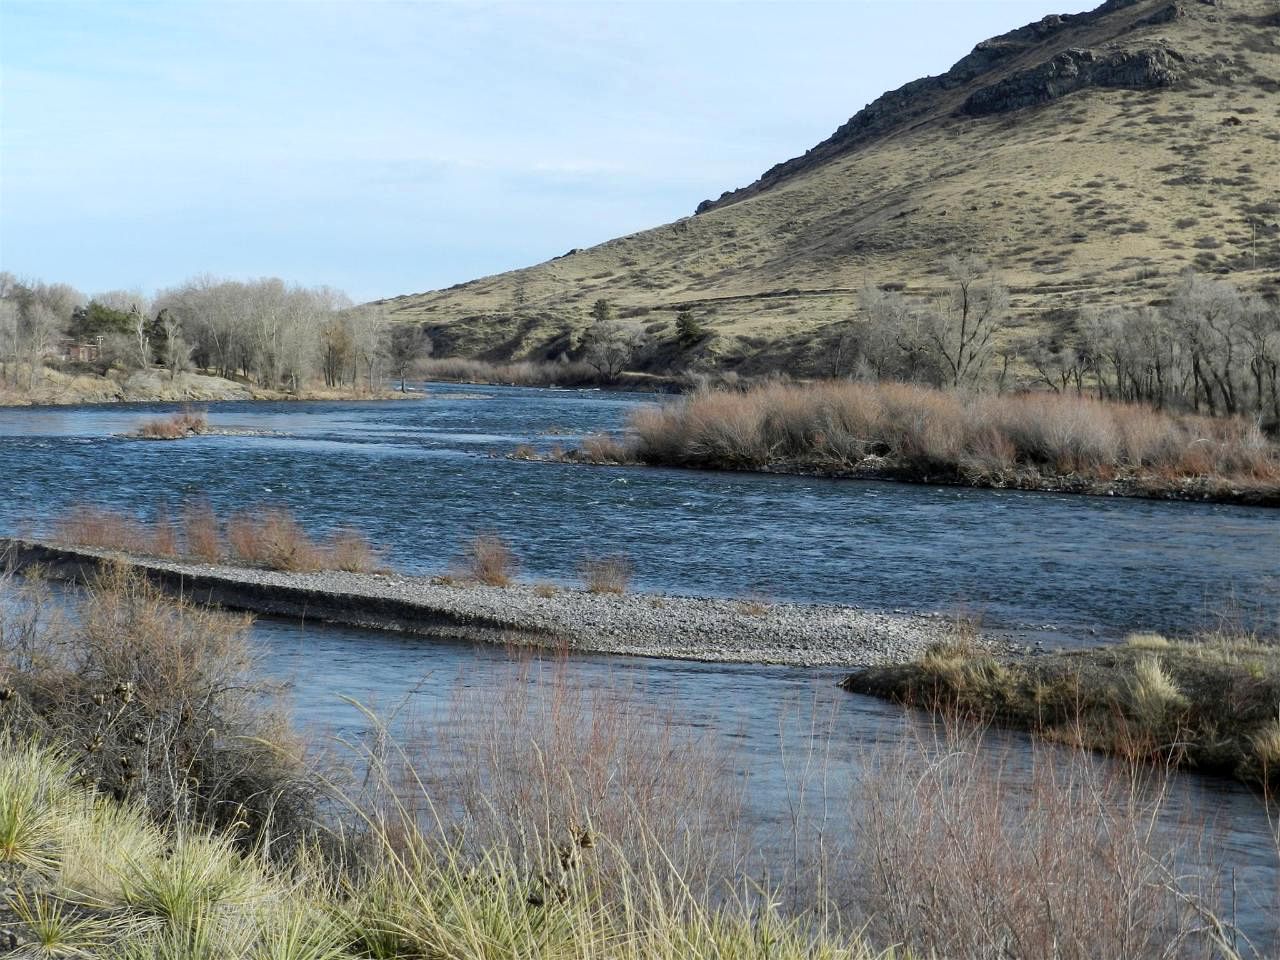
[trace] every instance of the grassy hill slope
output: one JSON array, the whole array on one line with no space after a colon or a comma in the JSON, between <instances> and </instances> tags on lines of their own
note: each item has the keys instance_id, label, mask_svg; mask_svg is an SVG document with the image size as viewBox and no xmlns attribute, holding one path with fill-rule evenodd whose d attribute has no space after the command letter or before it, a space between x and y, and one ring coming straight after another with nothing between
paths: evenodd
<instances>
[{"instance_id":1,"label":"grassy hill slope","mask_svg":"<svg viewBox=\"0 0 1280 960\"><path fill-rule=\"evenodd\" d=\"M867 284L901 284L910 293L927 294L939 285L945 255L976 251L994 263L1013 292L1012 308L1025 333L1058 322L1082 305L1156 302L1184 268L1228 274L1244 288L1275 290L1280 281L1280 12L1270 0L1112 0L1091 13L1049 18L981 44L943 76L922 79L881 97L804 155L775 167L754 184L702 204L697 215L524 269L387 301L396 318L428 324L441 351L490 359L554 357L571 345L597 298L607 298L658 343L672 337L675 311L687 305L719 335L708 349L721 361L752 371L783 364L799 371L819 367L824 326L855 315L857 291Z\"/></svg>"}]
</instances>

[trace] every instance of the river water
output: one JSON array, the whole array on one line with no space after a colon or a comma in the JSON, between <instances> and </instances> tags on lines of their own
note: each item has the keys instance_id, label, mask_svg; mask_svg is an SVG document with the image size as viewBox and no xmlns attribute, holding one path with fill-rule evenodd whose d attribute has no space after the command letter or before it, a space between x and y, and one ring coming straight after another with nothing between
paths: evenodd
<instances>
[{"instance_id":1,"label":"river water","mask_svg":"<svg viewBox=\"0 0 1280 960\"><path fill-rule=\"evenodd\" d=\"M583 554L625 552L634 560L636 589L856 604L877 609L965 610L994 627L1027 627L1066 641L1118 636L1130 629L1187 630L1224 617L1273 632L1280 623L1280 514L1253 508L721 473L543 464L507 460L501 455L520 443L572 446L584 432L620 429L630 408L653 398L613 393L431 385L426 399L379 403L209 404L213 426L256 433L147 444L118 436L173 405L0 409L0 532L41 531L70 504L95 503L147 515L204 496L220 510L284 503L315 531L353 524L386 549L389 562L411 571L443 570L466 537L495 530L512 542L528 579L572 582ZM575 657L570 668L585 685L622 681L671 706L674 721L715 739L748 787L748 816L766 829L785 814L795 783L786 758L801 753L815 709L829 717L829 784L855 779L859 754L900 738L906 719L899 708L833 690L839 672L688 663L636 658ZM341 696L384 707L408 697L429 708L463 691L497 691L523 666L507 652L364 631L261 621L255 629L269 673L288 683L298 719L308 728L358 736L365 721ZM1240 892L1239 915L1254 937L1276 945L1276 849L1259 799L1232 783L1179 776L1167 808L1173 819L1209 818L1215 857Z\"/></svg>"}]
</instances>

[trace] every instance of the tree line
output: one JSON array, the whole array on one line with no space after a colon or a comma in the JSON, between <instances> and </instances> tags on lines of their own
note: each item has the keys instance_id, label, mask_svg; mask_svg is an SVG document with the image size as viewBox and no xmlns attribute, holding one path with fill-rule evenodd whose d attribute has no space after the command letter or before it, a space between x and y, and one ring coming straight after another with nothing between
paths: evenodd
<instances>
[{"instance_id":1,"label":"tree line","mask_svg":"<svg viewBox=\"0 0 1280 960\"><path fill-rule=\"evenodd\" d=\"M92 358L85 361L99 373L160 367L173 376L185 370L201 369L226 378L240 378L268 388L296 391L306 384L322 382L330 388L378 387L389 374L403 380L413 363L431 352L431 341L417 324L393 324L379 305L354 305L344 293L328 287L293 287L276 278L240 281L201 276L148 296L139 291L110 291L87 297L68 285L21 280L8 273L0 273L0 376L8 383L21 374L32 389L46 360L60 356L63 342L84 345Z\"/></svg>"},{"instance_id":2,"label":"tree line","mask_svg":"<svg viewBox=\"0 0 1280 960\"><path fill-rule=\"evenodd\" d=\"M1012 372L1049 390L1218 415L1253 415L1280 422L1280 309L1275 301L1243 292L1228 280L1184 273L1161 306L1122 306L1082 310L1058 331L1020 339L1014 333L1008 290L982 260L968 256L949 260L945 292L932 299L913 298L897 291L868 286L859 296L859 316L839 326L829 354L830 373L839 377L889 379L952 387L1009 386Z\"/></svg>"}]
</instances>

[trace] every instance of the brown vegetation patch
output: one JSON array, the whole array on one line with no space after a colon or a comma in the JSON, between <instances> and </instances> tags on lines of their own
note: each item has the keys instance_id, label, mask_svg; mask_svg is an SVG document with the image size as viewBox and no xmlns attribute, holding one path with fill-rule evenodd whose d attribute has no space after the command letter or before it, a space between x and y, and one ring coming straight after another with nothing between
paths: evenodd
<instances>
[{"instance_id":1,"label":"brown vegetation patch","mask_svg":"<svg viewBox=\"0 0 1280 960\"><path fill-rule=\"evenodd\" d=\"M628 591L633 571L633 565L629 558L621 554L585 558L581 563L580 570L584 585L589 592L594 593L624 594Z\"/></svg>"},{"instance_id":2,"label":"brown vegetation patch","mask_svg":"<svg viewBox=\"0 0 1280 960\"><path fill-rule=\"evenodd\" d=\"M204 434L208 431L207 415L202 411L185 410L166 417L146 421L138 430L136 436L146 439L169 440Z\"/></svg>"},{"instance_id":3,"label":"brown vegetation patch","mask_svg":"<svg viewBox=\"0 0 1280 960\"><path fill-rule=\"evenodd\" d=\"M497 534L483 533L474 537L466 547L459 561L456 577L485 585L504 587L512 583L519 566L518 560L507 541Z\"/></svg>"},{"instance_id":4,"label":"brown vegetation patch","mask_svg":"<svg viewBox=\"0 0 1280 960\"><path fill-rule=\"evenodd\" d=\"M0 705L0 727L7 735L68 744L83 782L109 795L143 804L159 821L178 819L232 832L250 840L278 831L277 842L288 845L302 838L287 836L309 816L315 791L303 774L300 750L272 708L269 688L260 681L247 641L250 618L216 612L164 596L158 588L121 567L107 567L71 602L70 616L58 616L45 584L28 576L25 583L0 582L8 602L0 610L0 686L10 692Z\"/></svg>"},{"instance_id":5,"label":"brown vegetation patch","mask_svg":"<svg viewBox=\"0 0 1280 960\"><path fill-rule=\"evenodd\" d=\"M1265 437L1254 422L1243 418L1206 418L1059 394L995 395L944 391L904 384L830 381L805 384L769 384L742 391L702 391L670 405L642 407L631 419L636 459L649 464L726 469L798 469L1001 487L1112 486L1112 492L1176 493L1180 485L1192 484L1194 493L1231 486L1265 501L1280 501L1280 446Z\"/></svg>"},{"instance_id":6,"label":"brown vegetation patch","mask_svg":"<svg viewBox=\"0 0 1280 960\"><path fill-rule=\"evenodd\" d=\"M75 506L55 523L54 538L58 543L136 554L174 558L188 558L208 563L233 562L295 572L334 570L370 573L383 569L379 551L358 531L342 528L326 538L312 538L285 507L271 507L235 512L223 523L206 500L184 504L180 525L175 525L164 512L148 523L109 509L85 505Z\"/></svg>"}]
</instances>

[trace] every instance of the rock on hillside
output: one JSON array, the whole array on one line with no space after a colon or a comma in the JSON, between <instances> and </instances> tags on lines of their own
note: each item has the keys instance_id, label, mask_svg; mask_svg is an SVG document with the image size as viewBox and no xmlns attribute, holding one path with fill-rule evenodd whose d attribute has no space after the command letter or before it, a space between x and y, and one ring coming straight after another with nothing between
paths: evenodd
<instances>
[{"instance_id":1,"label":"rock on hillside","mask_svg":"<svg viewBox=\"0 0 1280 960\"><path fill-rule=\"evenodd\" d=\"M688 363L703 356L749 371L785 365L802 372L820 365L825 327L856 315L856 294L866 283L896 284L917 295L936 290L946 254L976 251L993 262L1012 289L1014 311L1030 333L1085 305L1158 302L1183 269L1231 275L1242 286L1275 292L1280 276L1280 14L1273 0L1111 0L1090 13L1049 17L982 43L947 71L882 95L805 154L772 167L753 183L701 204L695 216L568 254L526 269L388 301L396 317L429 326L438 351L488 359L551 358L572 347L597 298L608 299L655 344L653 362ZM718 336L691 352L676 341L673 318L687 308Z\"/></svg>"}]
</instances>

